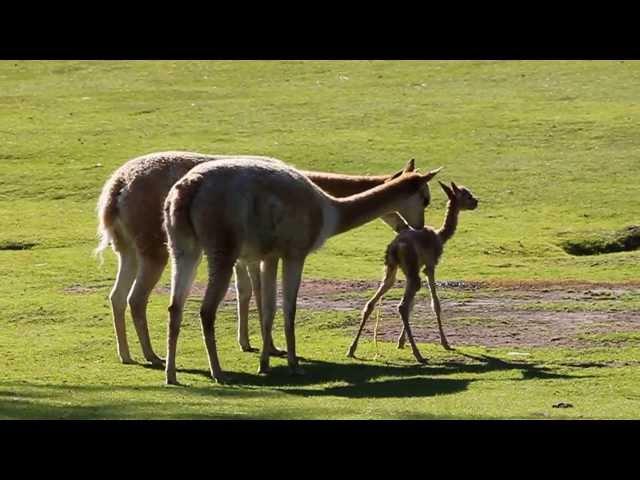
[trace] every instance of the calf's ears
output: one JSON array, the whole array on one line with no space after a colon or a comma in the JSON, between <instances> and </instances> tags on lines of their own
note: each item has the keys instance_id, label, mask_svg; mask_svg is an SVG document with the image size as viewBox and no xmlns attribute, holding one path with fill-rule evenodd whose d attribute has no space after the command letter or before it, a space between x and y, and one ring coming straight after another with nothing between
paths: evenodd
<instances>
[{"instance_id":1,"label":"calf's ears","mask_svg":"<svg viewBox=\"0 0 640 480\"><path fill-rule=\"evenodd\" d=\"M442 189L450 200L453 200L455 197L455 195L451 188L442 182L439 181L439 183Z\"/></svg>"}]
</instances>

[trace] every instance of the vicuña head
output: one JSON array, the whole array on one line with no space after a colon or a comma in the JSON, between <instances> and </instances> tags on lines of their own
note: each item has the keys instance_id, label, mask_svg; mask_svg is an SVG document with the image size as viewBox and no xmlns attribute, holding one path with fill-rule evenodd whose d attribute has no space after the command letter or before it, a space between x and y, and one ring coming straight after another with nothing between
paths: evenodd
<instances>
[{"instance_id":1,"label":"vicu\u00f1a head","mask_svg":"<svg viewBox=\"0 0 640 480\"><path fill-rule=\"evenodd\" d=\"M398 172L387 180L387 183L407 174L412 173L418 177L423 184L422 188L419 189L416 197L409 198L402 207L397 210L407 223L415 228L422 228L424 225L424 209L431 203L430 189L428 183L436 174L442 170L442 166L423 175L419 174L415 167L415 159L411 158L403 170ZM392 221L396 215L391 214L383 218L395 231L400 224L405 222Z\"/></svg>"},{"instance_id":2,"label":"vicu\u00f1a head","mask_svg":"<svg viewBox=\"0 0 640 480\"><path fill-rule=\"evenodd\" d=\"M478 204L478 200L475 198L470 190L463 186L458 187L452 180L450 187L440 181L438 182L450 201L460 210L473 210L477 208Z\"/></svg>"}]
</instances>

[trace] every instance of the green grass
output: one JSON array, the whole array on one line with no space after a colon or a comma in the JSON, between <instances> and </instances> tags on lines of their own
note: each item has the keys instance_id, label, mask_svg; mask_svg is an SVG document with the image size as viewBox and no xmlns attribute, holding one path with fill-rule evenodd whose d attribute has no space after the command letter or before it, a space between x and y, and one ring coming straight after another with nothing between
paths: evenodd
<instances>
[{"instance_id":1,"label":"green grass","mask_svg":"<svg viewBox=\"0 0 640 480\"><path fill-rule=\"evenodd\" d=\"M487 359L473 359L425 345L422 351L433 363L416 368L408 351L397 352L390 343L382 346L383 361L352 362L343 357L357 322L357 312L299 313L298 342L309 375L303 379L289 379L280 360L271 378L256 377L257 357L236 351L231 309L220 318L218 336L223 365L236 379L228 386L216 386L205 376L206 361L193 301L180 341L178 363L185 388L164 388L162 371L117 363L107 296L115 274L115 258L109 251L101 268L90 254L95 245L95 203L102 184L113 170L131 157L152 151L182 149L213 153L249 153L275 156L301 168L350 173L389 174L414 157L422 170L445 166L439 178L468 186L481 201L478 210L461 214L459 231L447 247L437 274L438 280L530 280L637 281L640 276L640 251L576 257L563 251L560 240L637 224L639 124L640 62L107 62L1 61L0 66L0 288L0 418L376 418L637 418L640 414L638 347L631 343L577 351L566 349L532 350L527 358L513 357L500 349L462 348L463 353ZM380 279L384 246L394 235L379 221L332 239L306 262L305 278ZM154 295L150 315L155 347L163 354L167 295ZM427 213L427 223L439 225L444 213L444 194L432 185L433 203ZM569 409L550 408L561 400L576 405ZM364 342L361 354L374 355Z\"/></svg>"},{"instance_id":2,"label":"green grass","mask_svg":"<svg viewBox=\"0 0 640 480\"><path fill-rule=\"evenodd\" d=\"M113 346L111 326L106 314L77 321L56 322L51 311L43 312L37 324L21 321L12 322L2 333L3 341L10 340L13 349L2 361L3 380L0 384L0 418L438 418L635 418L640 407L637 385L639 380L637 349L624 346L613 349L595 348L578 352L558 349L528 349L528 356L514 356L510 350L463 347L456 353L445 352L435 345L422 345L423 354L431 360L427 366L416 366L409 350L398 351L389 343L380 344L380 358L373 360L375 352L370 339L364 338L358 353L364 358L354 361L343 357L349 342L344 326L327 314L302 311L299 315L298 337L307 375L302 378L288 376L285 359L273 359L274 371L270 377L257 376L258 355L239 353L234 341L234 314L227 308L218 323L221 362L230 375L230 384L222 386L214 384L209 378L197 313L197 302L192 302L181 333L179 353L179 377L184 387L163 387L164 372L139 365L124 366L117 363ZM163 339L161 322L155 322L153 330L155 344L160 345ZM155 318L162 316L163 306L158 299L152 311ZM573 409L556 409L551 406L559 402L574 404ZM351 331L357 320L352 315L347 323ZM282 345L282 335L275 339Z\"/></svg>"}]
</instances>

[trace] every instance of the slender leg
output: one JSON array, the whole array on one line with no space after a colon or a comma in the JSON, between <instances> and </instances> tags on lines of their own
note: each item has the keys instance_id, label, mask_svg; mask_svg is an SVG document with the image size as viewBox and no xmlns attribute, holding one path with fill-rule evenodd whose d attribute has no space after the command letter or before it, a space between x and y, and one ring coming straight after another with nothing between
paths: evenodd
<instances>
[{"instance_id":1,"label":"slender leg","mask_svg":"<svg viewBox=\"0 0 640 480\"><path fill-rule=\"evenodd\" d=\"M403 330L398 341L398 347L403 348L405 331L409 339L413 354L417 361L422 363L426 362L420 353L418 349L409 326L409 320L416 292L420 289L421 283L419 273L419 260L415 249L410 245L401 245L398 249L399 263L406 278L406 284L404 296L398 306L398 310L401 316L403 324Z\"/></svg>"},{"instance_id":2,"label":"slender leg","mask_svg":"<svg viewBox=\"0 0 640 480\"><path fill-rule=\"evenodd\" d=\"M182 320L183 308L192 285L201 256L199 251L179 252L176 257L172 252L172 282L170 306L169 307L169 318L167 348L166 371L166 383L177 385L176 370L176 354L178 337Z\"/></svg>"},{"instance_id":3,"label":"slender leg","mask_svg":"<svg viewBox=\"0 0 640 480\"><path fill-rule=\"evenodd\" d=\"M404 326L405 325L403 325L401 333L399 337L398 336L397 347L398 349L402 349L405 347L406 339L406 332Z\"/></svg>"},{"instance_id":4,"label":"slender leg","mask_svg":"<svg viewBox=\"0 0 640 480\"><path fill-rule=\"evenodd\" d=\"M223 382L223 377L218 358L215 337L215 322L217 309L224 297L230 282L236 257L225 252L216 252L208 255L209 265L209 279L200 313L201 319L202 329L205 345L207 350L212 378L219 382Z\"/></svg>"},{"instance_id":5,"label":"slender leg","mask_svg":"<svg viewBox=\"0 0 640 480\"><path fill-rule=\"evenodd\" d=\"M262 302L262 319L261 330L263 343L258 373L265 374L269 372L270 346L270 341L276 306L276 297L277 291L276 286L278 258L269 258L261 261L260 275Z\"/></svg>"},{"instance_id":6,"label":"slender leg","mask_svg":"<svg viewBox=\"0 0 640 480\"><path fill-rule=\"evenodd\" d=\"M377 303L388 290L394 285L397 271L397 265L387 265L385 268L385 273L382 281L378 289L372 298L367 303L362 312L362 317L359 329L348 350L347 356L354 358L360 336L368 318L373 311Z\"/></svg>"},{"instance_id":7,"label":"slender leg","mask_svg":"<svg viewBox=\"0 0 640 480\"><path fill-rule=\"evenodd\" d=\"M431 266L427 266L425 269L427 275L431 296L431 306L436 316L439 332L441 344L446 350L454 350L449 345L442 327L441 318L441 313L440 302L437 293L436 289L435 274L435 267Z\"/></svg>"},{"instance_id":8,"label":"slender leg","mask_svg":"<svg viewBox=\"0 0 640 480\"><path fill-rule=\"evenodd\" d=\"M168 259L166 254L152 257L150 256L140 256L138 272L135 282L128 299L131 312L136 330L145 359L155 365L162 365L164 360L154 353L151 343L149 334L147 317L146 313L149 296L154 287L160 278Z\"/></svg>"},{"instance_id":9,"label":"slender leg","mask_svg":"<svg viewBox=\"0 0 640 480\"><path fill-rule=\"evenodd\" d=\"M298 360L296 354L295 331L295 322L297 299L305 258L285 258L283 261L283 271L282 275L283 291L283 307L288 365L292 374L303 375L304 371L298 364Z\"/></svg>"},{"instance_id":10,"label":"slender leg","mask_svg":"<svg viewBox=\"0 0 640 480\"><path fill-rule=\"evenodd\" d=\"M247 268L251 279L260 323L262 326L262 299L260 275L260 264L258 262L248 264ZM271 356L277 356L281 357L286 355L286 351L279 349L275 346L272 335L270 333L269 346Z\"/></svg>"},{"instance_id":11,"label":"slender leg","mask_svg":"<svg viewBox=\"0 0 640 480\"><path fill-rule=\"evenodd\" d=\"M403 324L411 346L414 356L419 363L426 363L426 360L422 356L415 342L409 324L409 320L414 301L415 294L419 288L419 283L415 284L415 279L407 279L407 284L403 298L398 306L398 310L401 316Z\"/></svg>"},{"instance_id":12,"label":"slender leg","mask_svg":"<svg viewBox=\"0 0 640 480\"><path fill-rule=\"evenodd\" d=\"M409 286L410 279L416 287L416 291L420 289L421 284L419 274L419 261L418 256L414 248L410 245L405 244L400 246L398 249L399 262ZM397 342L397 349L403 349L406 341L406 332L403 324L402 330Z\"/></svg>"},{"instance_id":13,"label":"slender leg","mask_svg":"<svg viewBox=\"0 0 640 480\"><path fill-rule=\"evenodd\" d=\"M122 363L127 364L135 363L130 354L126 333L125 314L127 303L127 296L135 279L137 268L137 260L136 253L132 248L128 247L116 252L118 256L119 264L117 276L114 286L110 294L110 299L112 308L113 322L116 335L118 355Z\"/></svg>"},{"instance_id":14,"label":"slender leg","mask_svg":"<svg viewBox=\"0 0 640 480\"><path fill-rule=\"evenodd\" d=\"M247 265L243 262L239 260L234 267L236 292L237 296L238 330L237 337L238 343L243 352L255 352L259 350L251 347L249 338L248 327L248 322L250 301L252 294L252 289L251 280L247 270Z\"/></svg>"}]
</instances>

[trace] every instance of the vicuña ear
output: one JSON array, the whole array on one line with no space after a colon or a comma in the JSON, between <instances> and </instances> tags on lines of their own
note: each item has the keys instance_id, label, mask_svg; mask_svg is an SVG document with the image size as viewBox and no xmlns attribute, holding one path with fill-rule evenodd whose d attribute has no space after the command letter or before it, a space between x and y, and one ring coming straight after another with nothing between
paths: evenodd
<instances>
[{"instance_id":1,"label":"vicu\u00f1a ear","mask_svg":"<svg viewBox=\"0 0 640 480\"><path fill-rule=\"evenodd\" d=\"M438 169L430 171L421 177L425 183L431 180L438 172L442 170L443 167L438 168Z\"/></svg>"},{"instance_id":2,"label":"vicu\u00f1a ear","mask_svg":"<svg viewBox=\"0 0 640 480\"><path fill-rule=\"evenodd\" d=\"M404 170L400 170L388 178L385 182L388 182L397 178L404 174Z\"/></svg>"},{"instance_id":3,"label":"vicu\u00f1a ear","mask_svg":"<svg viewBox=\"0 0 640 480\"><path fill-rule=\"evenodd\" d=\"M445 193L449 199L453 199L455 196L452 190L447 185L442 182L439 181L439 183L442 189Z\"/></svg>"},{"instance_id":4,"label":"vicu\u00f1a ear","mask_svg":"<svg viewBox=\"0 0 640 480\"><path fill-rule=\"evenodd\" d=\"M460 191L457 185L452 181L451 184L451 186L453 190L456 194Z\"/></svg>"},{"instance_id":5,"label":"vicu\u00f1a ear","mask_svg":"<svg viewBox=\"0 0 640 480\"><path fill-rule=\"evenodd\" d=\"M397 178L406 173L414 171L415 167L415 159L411 159L406 165L403 169L397 172L388 178L385 182L388 182Z\"/></svg>"},{"instance_id":6,"label":"vicu\u00f1a ear","mask_svg":"<svg viewBox=\"0 0 640 480\"><path fill-rule=\"evenodd\" d=\"M407 163L403 171L403 173L407 173L412 172L415 170L415 159L411 158Z\"/></svg>"}]
</instances>

